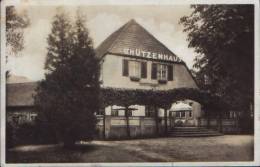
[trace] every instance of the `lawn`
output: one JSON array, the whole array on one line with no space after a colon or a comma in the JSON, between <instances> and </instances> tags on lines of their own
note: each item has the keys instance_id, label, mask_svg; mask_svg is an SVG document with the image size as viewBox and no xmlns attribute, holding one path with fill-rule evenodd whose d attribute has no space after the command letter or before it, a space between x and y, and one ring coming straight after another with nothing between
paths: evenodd
<instances>
[{"instance_id":1,"label":"lawn","mask_svg":"<svg viewBox=\"0 0 260 167\"><path fill-rule=\"evenodd\" d=\"M174 138L135 139L137 140L107 141L93 141L90 143L79 144L74 150L68 150L64 149L59 145L21 146L7 151L7 162L12 163L42 163L47 162L51 163L64 162L169 162L192 161L253 161L253 136L249 135L224 135L226 136L210 137Z\"/></svg>"}]
</instances>

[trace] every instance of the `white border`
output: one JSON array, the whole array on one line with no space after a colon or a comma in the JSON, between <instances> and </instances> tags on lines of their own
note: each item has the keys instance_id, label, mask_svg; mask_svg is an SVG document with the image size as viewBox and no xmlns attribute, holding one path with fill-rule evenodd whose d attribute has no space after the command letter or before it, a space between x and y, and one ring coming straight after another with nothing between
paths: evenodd
<instances>
[{"instance_id":1,"label":"white border","mask_svg":"<svg viewBox=\"0 0 260 167\"><path fill-rule=\"evenodd\" d=\"M177 166L214 166L219 165L232 166L236 165L243 166L259 166L260 164L260 111L260 82L260 75L256 72L260 71L259 65L260 65L259 38L260 38L259 29L259 25L260 21L259 16L259 0L185 0L187 1L179 0L174 1L170 0L131 0L133 1L125 0L83 0L61 0L57 1L51 0L4 0L1 4L1 23L5 23L5 6L12 5L24 5L39 6L37 5L46 6L52 6L67 5L71 6L82 5L177 5L200 4L255 4L255 109L254 107L255 115L255 125L254 148L254 162L244 162L178 162L170 163L172 162L162 163L49 163L27 164L5 164L5 117L6 119L5 110L5 66L6 62L5 57L5 39L5 24L1 24L1 89L1 128L1 165L12 166L76 166Z\"/></svg>"}]
</instances>

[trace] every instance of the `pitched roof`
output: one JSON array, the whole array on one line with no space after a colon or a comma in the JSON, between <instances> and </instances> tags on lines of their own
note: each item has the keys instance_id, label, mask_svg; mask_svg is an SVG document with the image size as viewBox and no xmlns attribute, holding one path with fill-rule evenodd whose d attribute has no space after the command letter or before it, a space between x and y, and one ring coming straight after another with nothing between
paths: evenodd
<instances>
[{"instance_id":1,"label":"pitched roof","mask_svg":"<svg viewBox=\"0 0 260 167\"><path fill-rule=\"evenodd\" d=\"M185 103L181 102L177 103L176 105L176 103L172 105L171 109L169 110L174 111L186 111L189 110L187 111L192 110L192 107L189 105Z\"/></svg>"},{"instance_id":2,"label":"pitched roof","mask_svg":"<svg viewBox=\"0 0 260 167\"><path fill-rule=\"evenodd\" d=\"M116 31L113 33L106 39L97 47L96 52L97 57L102 58L106 53L123 54L124 54L123 50L126 48L134 49L138 49L137 48L141 50L164 54L171 55L174 57L178 57L173 53L165 46L139 24L134 20L132 19Z\"/></svg>"},{"instance_id":3,"label":"pitched roof","mask_svg":"<svg viewBox=\"0 0 260 167\"><path fill-rule=\"evenodd\" d=\"M34 104L34 100L33 96L37 87L38 82L28 82L26 83L17 83L7 84L6 87L6 100L7 107L25 106L33 106Z\"/></svg>"}]
</instances>

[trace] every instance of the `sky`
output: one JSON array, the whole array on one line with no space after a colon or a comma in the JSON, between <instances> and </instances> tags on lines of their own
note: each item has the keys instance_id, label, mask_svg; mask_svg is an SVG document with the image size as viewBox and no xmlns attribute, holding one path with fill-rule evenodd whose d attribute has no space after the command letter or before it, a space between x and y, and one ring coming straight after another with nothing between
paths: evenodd
<instances>
[{"instance_id":1,"label":"sky","mask_svg":"<svg viewBox=\"0 0 260 167\"><path fill-rule=\"evenodd\" d=\"M168 48L185 62L189 68L192 68L194 57L195 59L196 54L192 48L188 48L187 34L183 32L183 26L179 24L179 21L182 16L190 15L191 11L188 5L126 5L122 6L118 5L115 6L109 5L104 6L100 5L97 6L91 5L87 6L80 6L80 9L87 18L86 25L93 40L94 46L95 48L112 33L115 31L131 19L134 19ZM29 27L24 30L24 49L16 56L10 56L8 59L8 63L7 67L11 72L12 75L24 76L31 80L36 81L44 78L44 64L46 57L47 49L47 37L51 30L51 23L58 7L54 6L16 6L19 13L26 11L31 23ZM72 18L78 7L76 6L63 6L64 9Z\"/></svg>"}]
</instances>

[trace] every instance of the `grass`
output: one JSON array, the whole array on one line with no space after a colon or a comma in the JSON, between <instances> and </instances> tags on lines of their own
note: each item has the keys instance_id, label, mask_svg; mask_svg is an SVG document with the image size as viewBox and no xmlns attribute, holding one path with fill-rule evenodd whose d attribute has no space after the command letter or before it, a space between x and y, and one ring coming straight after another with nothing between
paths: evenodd
<instances>
[{"instance_id":1,"label":"grass","mask_svg":"<svg viewBox=\"0 0 260 167\"><path fill-rule=\"evenodd\" d=\"M191 161L253 161L253 136L247 135L224 135L226 136L210 137L174 138L165 138L143 139L132 140L112 141L94 141L90 143L78 145L75 149L71 150L65 149L58 145L24 146L9 150L8 150L6 155L8 163L42 163L46 162L50 163L83 162L168 162Z\"/></svg>"}]
</instances>

